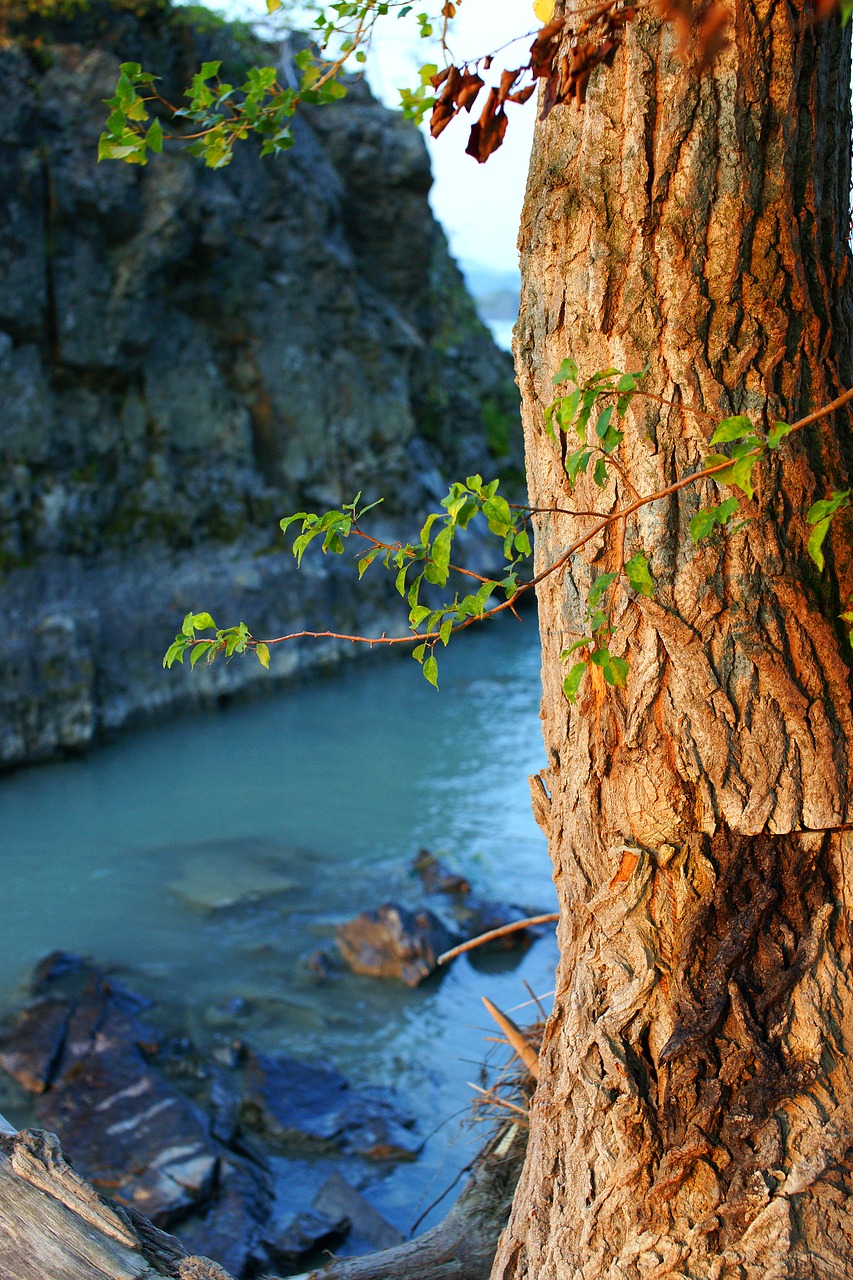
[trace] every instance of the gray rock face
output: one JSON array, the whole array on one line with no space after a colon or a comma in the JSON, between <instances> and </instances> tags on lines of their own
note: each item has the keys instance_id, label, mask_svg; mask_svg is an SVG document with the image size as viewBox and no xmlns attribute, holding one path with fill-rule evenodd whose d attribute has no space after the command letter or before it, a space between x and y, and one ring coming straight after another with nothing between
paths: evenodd
<instances>
[{"instance_id":1,"label":"gray rock face","mask_svg":"<svg viewBox=\"0 0 853 1280\"><path fill-rule=\"evenodd\" d=\"M223 75L238 82L252 61L279 58L286 76L287 52L252 49L226 31L199 33L181 12L136 19L100 0L84 18L50 27L37 59L23 44L0 51L9 104L0 123L0 324L0 596L5 640L0 666L0 764L7 765L84 747L104 732L143 714L235 691L262 675L247 661L195 675L162 675L159 658L186 611L207 608L225 626L244 618L259 637L314 627L366 630L388 624L389 591L323 560L299 574L281 553L277 519L284 513L385 496L384 528L393 534L405 516L410 530L448 478L490 468L486 435L516 432L517 400L510 365L481 325L428 206L429 162L419 135L357 85L341 105L306 112L296 123L297 146L285 157L260 161L251 146L239 148L232 167L211 173L186 154L168 154L144 168L95 163L97 138L121 60L134 59L162 75L165 95L177 94L202 58L223 58ZM304 647L274 659L274 676L334 658L335 650Z\"/></svg>"}]
</instances>

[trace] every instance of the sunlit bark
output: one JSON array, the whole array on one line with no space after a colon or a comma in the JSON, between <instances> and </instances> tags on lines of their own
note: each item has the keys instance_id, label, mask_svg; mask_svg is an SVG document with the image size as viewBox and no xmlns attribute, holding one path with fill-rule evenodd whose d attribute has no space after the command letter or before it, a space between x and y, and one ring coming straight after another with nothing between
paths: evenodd
<instances>
[{"instance_id":1,"label":"sunlit bark","mask_svg":"<svg viewBox=\"0 0 853 1280\"><path fill-rule=\"evenodd\" d=\"M493 1274L536 1279L853 1277L853 993L846 884L853 881L849 836L831 830L849 821L853 740L849 645L838 614L853 584L850 527L839 522L823 577L805 556L805 513L812 502L850 484L850 416L845 412L786 443L764 473L755 501L741 504L745 527L694 547L687 526L698 507L720 500L710 482L645 508L627 530L624 554L645 551L657 584L654 600L620 598L613 649L631 662L626 690L613 690L591 672L573 709L562 696L560 651L584 630L583 601L594 576L619 567L620 537L611 530L539 589L547 769L533 782L534 806L549 840L562 912L556 1004L545 1035L528 1158ZM610 509L617 500L663 487L700 463L713 419L744 411L762 425L810 410L852 383L848 235L850 135L848 43L835 20L815 29L800 6L761 1L737 4L731 42L713 71L703 75L678 56L676 35L649 18L634 22L612 68L593 74L586 108L560 107L538 126L521 235L524 292L516 342L533 506ZM571 353L585 375L609 365L637 369L650 359L649 389L673 404L636 402L623 446L625 478L602 492L586 480L571 494L560 451L542 430L554 370ZM556 558L584 526L571 516L540 517L536 550L540 567Z\"/></svg>"}]
</instances>

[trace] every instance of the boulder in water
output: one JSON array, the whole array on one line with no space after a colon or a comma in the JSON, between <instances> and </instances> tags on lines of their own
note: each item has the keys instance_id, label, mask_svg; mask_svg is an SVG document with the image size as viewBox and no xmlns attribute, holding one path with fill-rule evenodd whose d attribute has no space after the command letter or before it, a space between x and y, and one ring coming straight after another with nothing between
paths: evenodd
<instances>
[{"instance_id":1,"label":"boulder in water","mask_svg":"<svg viewBox=\"0 0 853 1280\"><path fill-rule=\"evenodd\" d=\"M438 956L459 941L434 913L426 909L411 911L395 903L386 903L375 910L364 912L336 929L336 938L341 954L354 972L371 976L398 979L410 986L416 986L436 970Z\"/></svg>"}]
</instances>

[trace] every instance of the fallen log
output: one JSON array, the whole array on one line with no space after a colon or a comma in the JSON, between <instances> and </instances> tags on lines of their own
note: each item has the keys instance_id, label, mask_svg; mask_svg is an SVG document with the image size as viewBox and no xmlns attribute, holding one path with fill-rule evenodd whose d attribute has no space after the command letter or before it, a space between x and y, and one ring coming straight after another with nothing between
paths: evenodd
<instances>
[{"instance_id":1,"label":"fallen log","mask_svg":"<svg viewBox=\"0 0 853 1280\"><path fill-rule=\"evenodd\" d=\"M56 1136L40 1129L16 1132L4 1121L0 1127L0 1280L161 1280L164 1275L179 1280L232 1280L228 1273L211 1260L188 1255L179 1242L136 1213L102 1199L66 1162Z\"/></svg>"},{"instance_id":2,"label":"fallen log","mask_svg":"<svg viewBox=\"0 0 853 1280\"><path fill-rule=\"evenodd\" d=\"M0 1116L0 1280L163 1280L234 1280L219 1264L198 1255L188 1256L178 1240L153 1226L140 1214L101 1197L67 1164L55 1135L39 1130L14 1131ZM474 1162L469 1179L458 1200L442 1222L414 1240L360 1257L335 1260L322 1270L310 1273L310 1280L488 1280L500 1233L506 1223L527 1142L527 1125L511 1121L503 1124Z\"/></svg>"}]
</instances>

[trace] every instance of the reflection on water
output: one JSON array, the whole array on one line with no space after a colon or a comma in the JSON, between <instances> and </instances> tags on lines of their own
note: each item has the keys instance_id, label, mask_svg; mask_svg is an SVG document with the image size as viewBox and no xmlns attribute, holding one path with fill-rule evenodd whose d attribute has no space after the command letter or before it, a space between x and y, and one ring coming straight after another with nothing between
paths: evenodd
<instances>
[{"instance_id":1,"label":"reflection on water","mask_svg":"<svg viewBox=\"0 0 853 1280\"><path fill-rule=\"evenodd\" d=\"M403 1229L468 1160L479 1135L453 1139L485 1049L481 994L506 1008L528 1001L524 980L538 992L550 991L557 951L551 936L538 942L515 967L484 956L461 957L443 978L416 989L348 974L326 979L306 963L317 948L330 948L335 923L390 898L411 904L424 900L409 865L420 846L440 852L471 880L478 894L548 911L555 902L543 840L531 816L526 776L543 764L539 720L539 652L533 618L463 637L443 656L438 695L409 661L363 666L256 702L146 730L81 759L22 772L0 781L0 828L3 832L3 938L0 954L0 1008L19 1003L31 965L54 947L82 952L121 970L130 986L178 1011L190 1034L201 1042L218 1032L243 1035L260 1048L331 1061L356 1083L396 1085L425 1136L442 1120L418 1164L402 1166L370 1191L375 1204Z\"/></svg>"}]
</instances>

